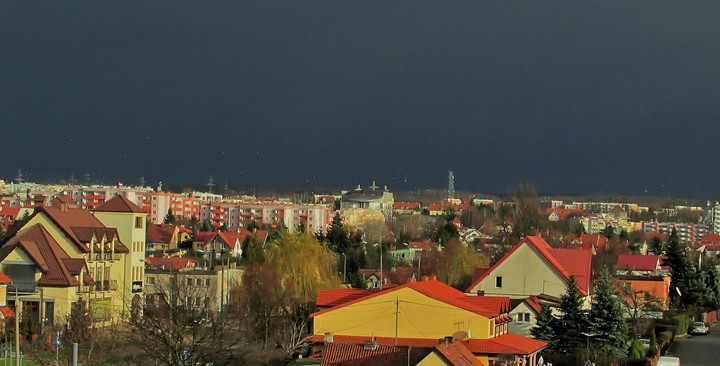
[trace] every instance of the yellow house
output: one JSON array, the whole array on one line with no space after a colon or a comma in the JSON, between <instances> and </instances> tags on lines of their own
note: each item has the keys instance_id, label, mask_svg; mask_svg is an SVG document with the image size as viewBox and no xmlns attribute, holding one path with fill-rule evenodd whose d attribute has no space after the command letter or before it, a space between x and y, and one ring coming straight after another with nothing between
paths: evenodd
<instances>
[{"instance_id":1,"label":"yellow house","mask_svg":"<svg viewBox=\"0 0 720 366\"><path fill-rule=\"evenodd\" d=\"M359 290L345 289L321 291L316 304L321 310L311 315L314 319L314 327L312 339L318 346L326 342L356 344L361 344L371 339L381 345L431 347L444 337L451 336L465 345L484 365L492 365L501 359L523 361L530 366L535 366L537 353L546 346L545 342L508 333L510 302L508 297L469 296L433 278L429 279L424 277L422 281L409 283L383 290Z\"/></svg>"},{"instance_id":2,"label":"yellow house","mask_svg":"<svg viewBox=\"0 0 720 366\"><path fill-rule=\"evenodd\" d=\"M10 293L7 299L14 304L18 301L23 302L22 311L28 311L42 326L64 323L72 304L82 297L88 302L96 321L105 322L118 314L133 293L142 291L143 270L145 213L136 206L122 197L116 196L96 209L105 212L107 226L95 215L87 210L73 207L67 198L56 198L50 206L36 208L33 214L20 228L14 228L0 248L0 269L10 277L18 291L17 299ZM137 279L141 287L133 288L131 279ZM117 211L127 211L125 207L130 207L131 213ZM124 233L122 242L120 232ZM130 248L123 243L132 244Z\"/></svg>"}]
</instances>

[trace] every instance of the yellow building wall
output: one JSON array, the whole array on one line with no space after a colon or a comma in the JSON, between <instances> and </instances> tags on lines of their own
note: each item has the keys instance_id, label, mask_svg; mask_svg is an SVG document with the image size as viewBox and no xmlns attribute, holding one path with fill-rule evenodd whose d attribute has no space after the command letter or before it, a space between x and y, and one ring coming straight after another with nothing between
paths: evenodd
<instances>
[{"instance_id":1,"label":"yellow building wall","mask_svg":"<svg viewBox=\"0 0 720 366\"><path fill-rule=\"evenodd\" d=\"M434 352L432 352L417 364L417 366L447 366L448 364Z\"/></svg>"},{"instance_id":2,"label":"yellow building wall","mask_svg":"<svg viewBox=\"0 0 720 366\"><path fill-rule=\"evenodd\" d=\"M370 299L346 306L315 316L314 321L314 334L322 335L329 332L339 335L390 337L396 337L396 321L397 319L397 336L401 338L432 338L439 339L459 331L470 331L472 338L485 339L490 337L490 322L488 318L428 297L408 287L377 296ZM400 311L396 319L396 309Z\"/></svg>"}]
</instances>

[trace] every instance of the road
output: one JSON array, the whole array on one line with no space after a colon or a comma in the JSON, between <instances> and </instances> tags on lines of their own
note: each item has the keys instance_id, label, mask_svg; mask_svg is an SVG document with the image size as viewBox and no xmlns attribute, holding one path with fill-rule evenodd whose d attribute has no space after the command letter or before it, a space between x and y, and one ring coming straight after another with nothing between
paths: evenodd
<instances>
[{"instance_id":1,"label":"road","mask_svg":"<svg viewBox=\"0 0 720 366\"><path fill-rule=\"evenodd\" d=\"M720 365L720 327L714 326L711 330L710 334L706 335L691 336L680 338L676 338L674 343L668 353L671 356L679 357L683 366L697 366Z\"/></svg>"}]
</instances>

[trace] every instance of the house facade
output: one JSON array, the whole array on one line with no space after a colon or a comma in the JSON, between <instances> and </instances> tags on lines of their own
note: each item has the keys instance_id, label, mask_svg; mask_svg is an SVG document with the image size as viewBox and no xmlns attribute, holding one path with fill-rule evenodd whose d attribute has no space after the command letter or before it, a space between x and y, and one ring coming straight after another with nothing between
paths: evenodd
<instances>
[{"instance_id":1,"label":"house facade","mask_svg":"<svg viewBox=\"0 0 720 366\"><path fill-rule=\"evenodd\" d=\"M561 249L553 248L539 236L528 236L519 241L511 250L490 268L482 273L466 291L473 294L482 294L494 296L508 296L512 298L525 298L532 295L544 295L559 299L566 291L567 284L571 276L575 277L580 294L584 297L584 308L589 309L590 303L592 251L588 249Z\"/></svg>"}]
</instances>

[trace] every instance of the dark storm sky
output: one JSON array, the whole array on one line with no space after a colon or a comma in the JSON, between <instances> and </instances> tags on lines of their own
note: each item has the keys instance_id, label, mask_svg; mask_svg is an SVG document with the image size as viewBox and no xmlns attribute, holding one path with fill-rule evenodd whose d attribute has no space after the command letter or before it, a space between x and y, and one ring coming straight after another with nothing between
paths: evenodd
<instances>
[{"instance_id":1,"label":"dark storm sky","mask_svg":"<svg viewBox=\"0 0 720 366\"><path fill-rule=\"evenodd\" d=\"M149 182L175 185L205 182L209 174L232 185L353 187L374 180L393 189L446 186L448 169L455 172L457 189L496 193L525 181L548 193L639 193L716 198L720 196L720 0L700 2L680 1L451 1L229 1L47 2L5 1L0 4L0 132L4 153L0 163L0 177L9 180L21 169L37 180L67 179L73 171L78 178L88 171L108 183L120 181L135 185L142 174Z\"/></svg>"}]
</instances>

